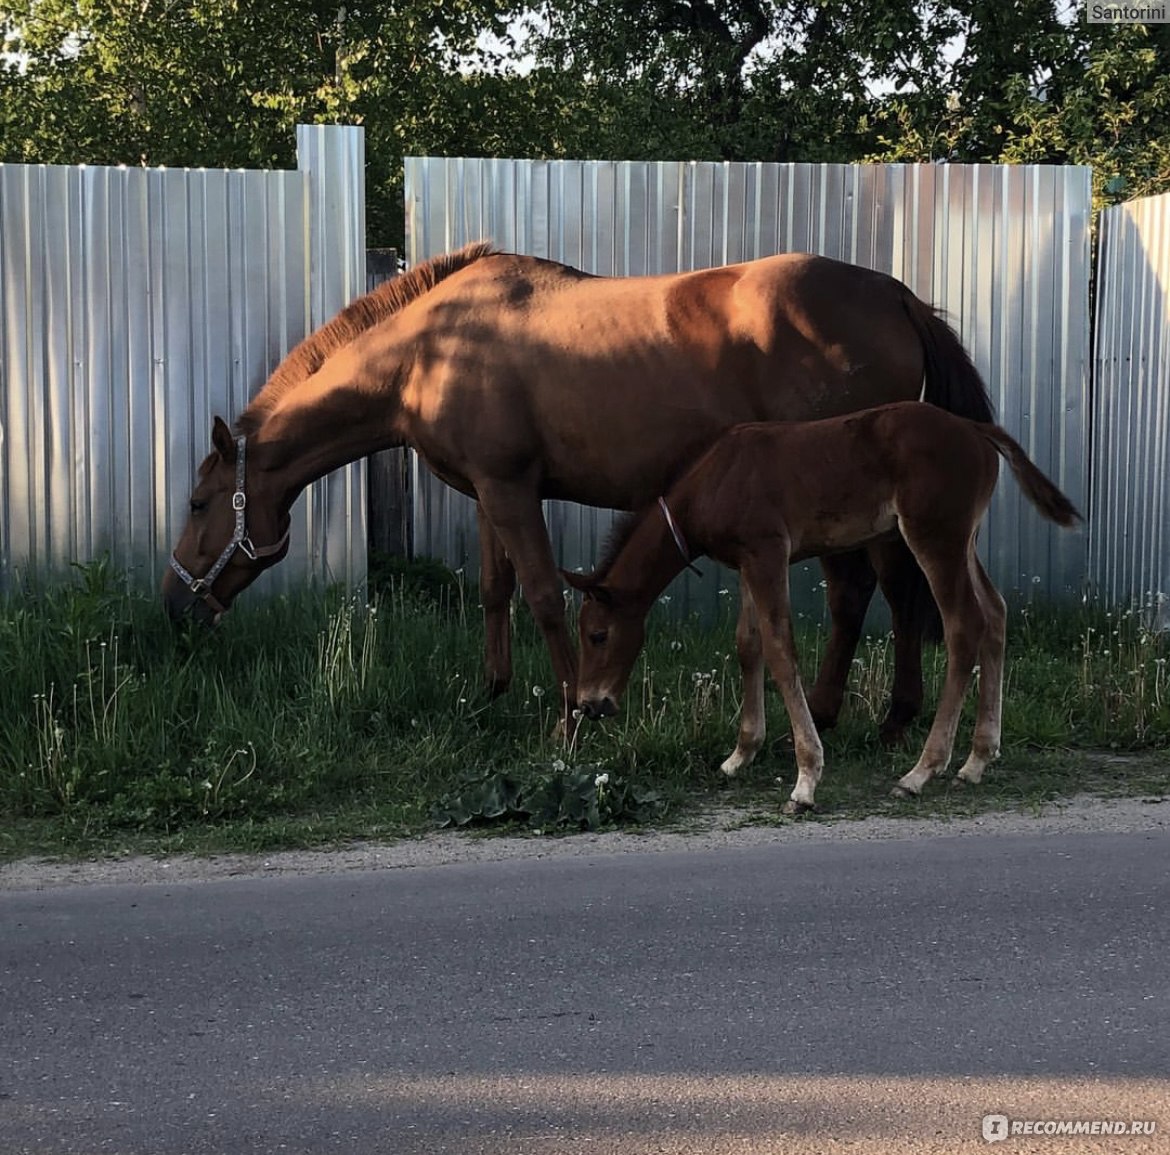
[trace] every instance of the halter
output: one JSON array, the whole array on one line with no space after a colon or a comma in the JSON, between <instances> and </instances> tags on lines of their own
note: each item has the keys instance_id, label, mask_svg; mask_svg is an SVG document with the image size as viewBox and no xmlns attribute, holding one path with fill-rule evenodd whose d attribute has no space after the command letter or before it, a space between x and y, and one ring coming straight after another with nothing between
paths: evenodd
<instances>
[{"instance_id":1,"label":"halter","mask_svg":"<svg viewBox=\"0 0 1170 1155\"><path fill-rule=\"evenodd\" d=\"M203 577L195 578L179 561L173 552L169 564L187 588L220 615L227 610L213 595L211 587L238 548L251 560L260 560L279 553L288 543L289 533L288 529L276 544L265 547L255 547L246 528L245 451L246 437L239 436L236 442L237 449L235 487L232 497L232 507L235 512L235 523L233 535L217 560Z\"/></svg>"},{"instance_id":2,"label":"halter","mask_svg":"<svg viewBox=\"0 0 1170 1155\"><path fill-rule=\"evenodd\" d=\"M692 557L685 539L674 519L664 497L659 496L658 504L664 516L667 525L687 568L694 572L697 576L703 577L702 572L692 563Z\"/></svg>"}]
</instances>

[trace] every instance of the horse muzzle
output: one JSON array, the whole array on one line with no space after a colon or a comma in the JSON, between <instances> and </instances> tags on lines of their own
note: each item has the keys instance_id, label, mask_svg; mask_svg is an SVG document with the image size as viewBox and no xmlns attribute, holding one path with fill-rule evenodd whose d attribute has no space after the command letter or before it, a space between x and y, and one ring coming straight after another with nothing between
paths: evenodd
<instances>
[{"instance_id":1,"label":"horse muzzle","mask_svg":"<svg viewBox=\"0 0 1170 1155\"><path fill-rule=\"evenodd\" d=\"M619 711L618 706L611 696L606 695L599 697L579 700L579 707L584 715L591 720L596 721L603 718L616 716Z\"/></svg>"},{"instance_id":2,"label":"horse muzzle","mask_svg":"<svg viewBox=\"0 0 1170 1155\"><path fill-rule=\"evenodd\" d=\"M164 582L163 604L169 619L176 626L188 622L209 628L216 626L223 614L178 582Z\"/></svg>"}]
</instances>

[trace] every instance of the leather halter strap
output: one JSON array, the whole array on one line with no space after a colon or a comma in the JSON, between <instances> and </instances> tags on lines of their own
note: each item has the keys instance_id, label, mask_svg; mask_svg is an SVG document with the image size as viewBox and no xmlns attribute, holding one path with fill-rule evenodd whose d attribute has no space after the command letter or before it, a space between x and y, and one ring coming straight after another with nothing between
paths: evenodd
<instances>
[{"instance_id":1,"label":"leather halter strap","mask_svg":"<svg viewBox=\"0 0 1170 1155\"><path fill-rule=\"evenodd\" d=\"M235 518L233 535L218 558L205 575L196 579L183 565L173 552L170 561L170 566L187 588L220 615L227 610L212 593L211 587L238 548L251 560L259 560L279 553L288 543L289 533L288 529L276 544L260 548L252 542L246 526L245 459L246 438L240 435L236 441L237 450L235 484L232 501Z\"/></svg>"},{"instance_id":2,"label":"leather halter strap","mask_svg":"<svg viewBox=\"0 0 1170 1155\"><path fill-rule=\"evenodd\" d=\"M660 496L658 500L658 505L664 516L667 526L687 568L702 578L702 572L692 563L692 555L683 534L675 521L664 497Z\"/></svg>"}]
</instances>

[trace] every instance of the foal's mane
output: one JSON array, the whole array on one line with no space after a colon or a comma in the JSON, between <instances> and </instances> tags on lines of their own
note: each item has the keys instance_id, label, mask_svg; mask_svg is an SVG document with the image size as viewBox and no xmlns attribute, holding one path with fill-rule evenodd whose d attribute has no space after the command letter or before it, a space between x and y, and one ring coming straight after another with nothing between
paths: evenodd
<instances>
[{"instance_id":1,"label":"foal's mane","mask_svg":"<svg viewBox=\"0 0 1170 1155\"><path fill-rule=\"evenodd\" d=\"M343 308L334 318L296 345L278 366L261 390L240 415L236 424L240 432L248 436L256 432L282 397L318 370L329 356L350 342L361 333L424 294L455 272L496 251L490 242L480 241L424 262L405 274L390 279Z\"/></svg>"}]
</instances>

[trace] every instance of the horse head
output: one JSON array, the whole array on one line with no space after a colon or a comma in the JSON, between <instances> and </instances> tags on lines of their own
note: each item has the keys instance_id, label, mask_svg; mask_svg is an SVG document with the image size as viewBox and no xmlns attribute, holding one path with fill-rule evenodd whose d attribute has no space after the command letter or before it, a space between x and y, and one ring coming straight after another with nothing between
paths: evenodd
<instances>
[{"instance_id":1,"label":"horse head","mask_svg":"<svg viewBox=\"0 0 1170 1155\"><path fill-rule=\"evenodd\" d=\"M190 497L188 518L173 553L162 583L164 603L171 619L177 621L189 616L203 624L214 625L238 595L265 570L286 556L289 540L289 515L281 506L279 496L264 472L248 461L246 437L233 435L225 422L216 416L212 436L212 451L199 468L199 479Z\"/></svg>"},{"instance_id":2,"label":"horse head","mask_svg":"<svg viewBox=\"0 0 1170 1155\"><path fill-rule=\"evenodd\" d=\"M584 595L579 614L580 655L577 688L577 705L586 716L594 720L617 714L620 701L645 638L646 605L623 596L592 576L561 571L565 580Z\"/></svg>"}]
</instances>

